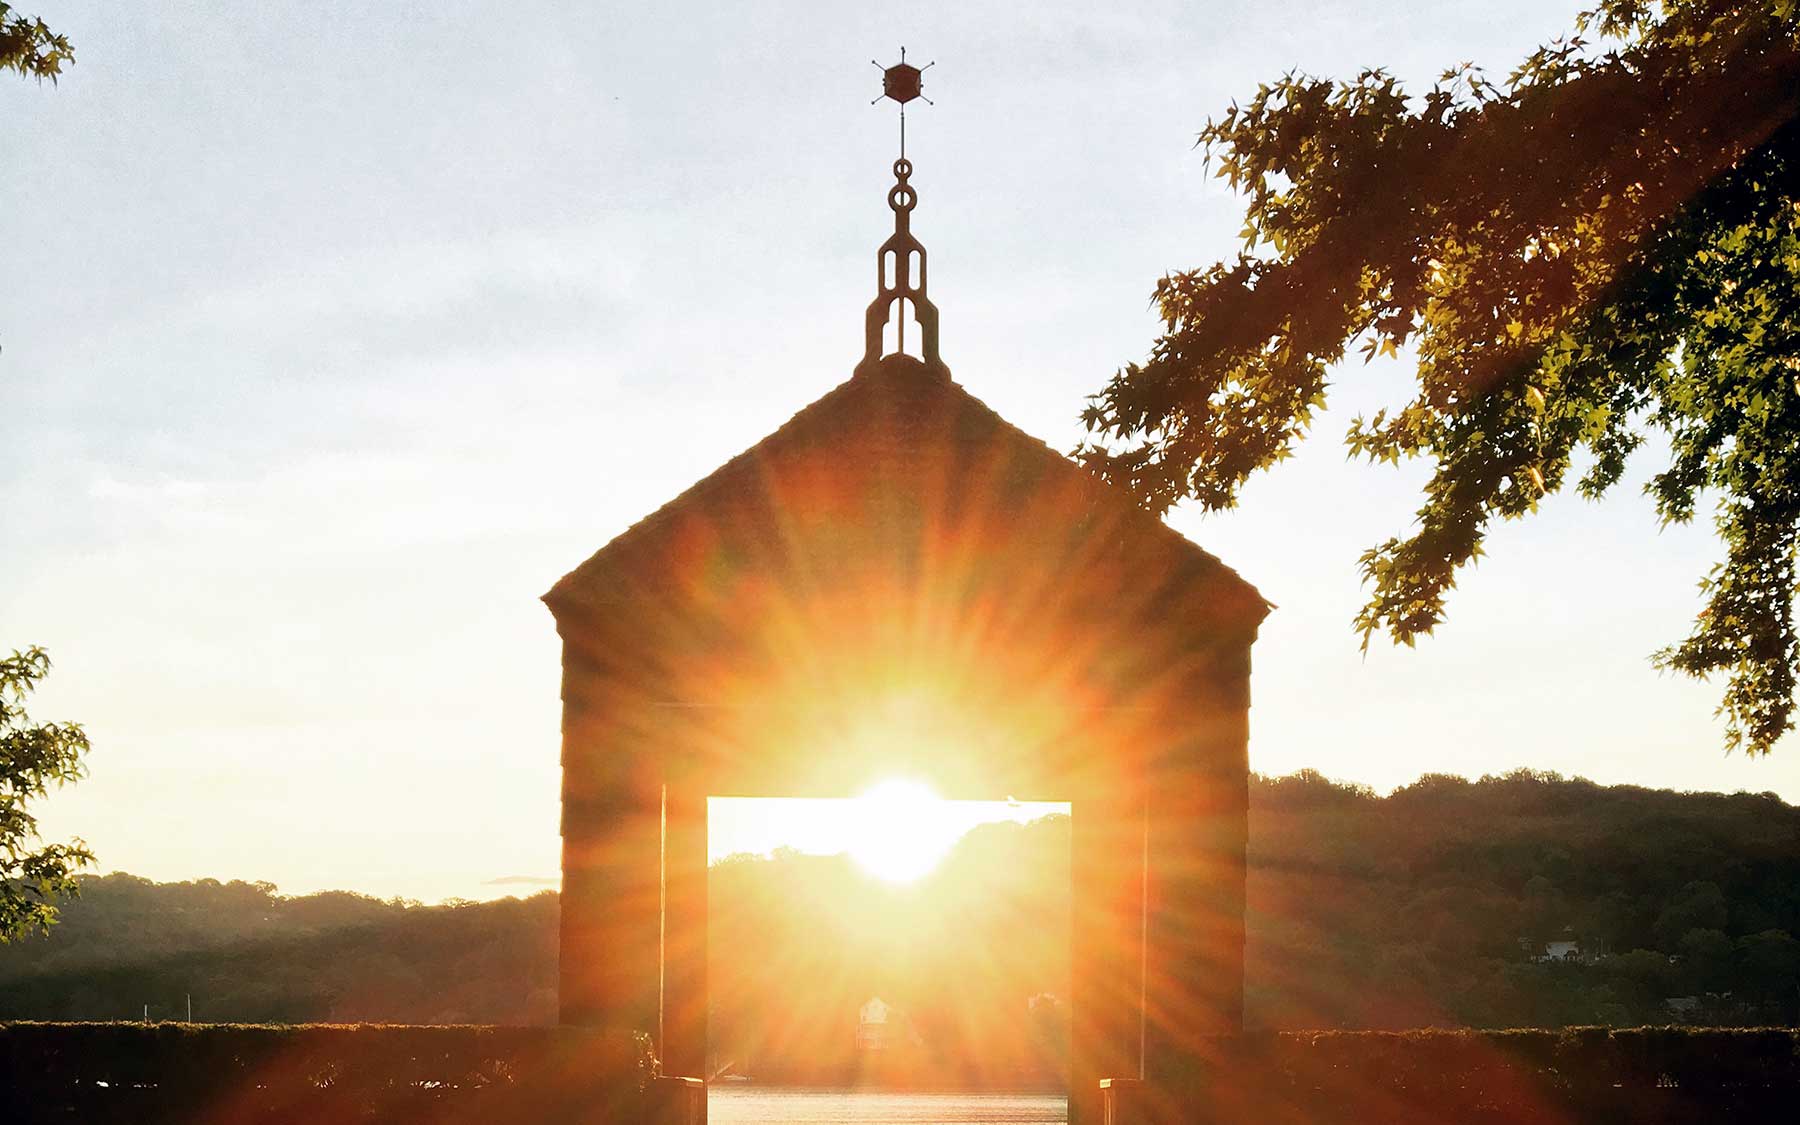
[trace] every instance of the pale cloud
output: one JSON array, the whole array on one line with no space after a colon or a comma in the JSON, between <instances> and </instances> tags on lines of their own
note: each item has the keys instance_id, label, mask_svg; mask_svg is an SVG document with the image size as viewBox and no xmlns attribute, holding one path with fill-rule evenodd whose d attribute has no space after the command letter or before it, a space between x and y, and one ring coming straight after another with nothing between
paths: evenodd
<instances>
[{"instance_id":1,"label":"pale cloud","mask_svg":"<svg viewBox=\"0 0 1800 1125\"><path fill-rule=\"evenodd\" d=\"M154 503L158 504L192 502L202 499L211 491L211 486L197 481L163 478L151 480L125 481L110 475L103 475L93 478L87 490L87 495L94 500L133 504Z\"/></svg>"}]
</instances>

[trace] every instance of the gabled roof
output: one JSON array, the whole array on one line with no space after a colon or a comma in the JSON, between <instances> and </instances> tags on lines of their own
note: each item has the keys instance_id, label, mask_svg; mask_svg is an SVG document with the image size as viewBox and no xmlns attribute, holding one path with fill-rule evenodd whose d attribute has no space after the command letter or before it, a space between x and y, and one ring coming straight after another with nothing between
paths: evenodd
<instances>
[{"instance_id":1,"label":"gabled roof","mask_svg":"<svg viewBox=\"0 0 1800 1125\"><path fill-rule=\"evenodd\" d=\"M1004 419L937 368L898 354L858 368L858 373L794 415L778 429L619 535L555 584L543 599L559 617L574 609L605 610L646 596L646 585L671 570L686 525L705 522L715 535L788 537L794 525L817 521L853 486L905 506L909 497L941 508L983 505L988 522L1057 520L1085 524L1111 544L1121 565L1149 564L1159 580L1204 592L1212 617L1252 629L1270 608L1252 586L1219 560L1132 503L1127 496ZM866 551L884 549L878 530L850 534ZM1033 506L1034 498L1052 495L1057 503Z\"/></svg>"}]
</instances>

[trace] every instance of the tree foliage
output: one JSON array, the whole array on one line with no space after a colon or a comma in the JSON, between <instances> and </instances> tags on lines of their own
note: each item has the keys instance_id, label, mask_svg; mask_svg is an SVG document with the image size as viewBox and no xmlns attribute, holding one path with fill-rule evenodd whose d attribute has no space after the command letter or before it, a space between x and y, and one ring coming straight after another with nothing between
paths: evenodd
<instances>
[{"instance_id":1,"label":"tree foliage","mask_svg":"<svg viewBox=\"0 0 1800 1125\"><path fill-rule=\"evenodd\" d=\"M74 62L73 48L65 36L55 33L39 18L17 15L9 4L0 1L0 71L13 70L22 76L35 78L40 82L46 78L55 83L64 66Z\"/></svg>"},{"instance_id":2,"label":"tree foliage","mask_svg":"<svg viewBox=\"0 0 1800 1125\"><path fill-rule=\"evenodd\" d=\"M36 817L26 807L32 800L45 797L50 789L85 777L83 758L90 746L81 726L71 723L32 723L24 709L25 698L50 669L50 660L41 648L33 647L0 660L0 944L33 929L45 929L56 920L56 899L79 892L74 873L94 859L80 839L67 844L44 844L38 834Z\"/></svg>"},{"instance_id":3,"label":"tree foliage","mask_svg":"<svg viewBox=\"0 0 1800 1125\"><path fill-rule=\"evenodd\" d=\"M1354 347L1366 358L1415 352L1417 396L1351 423L1349 449L1375 462L1422 457L1434 466L1412 534L1378 543L1360 559L1369 597L1355 620L1365 645L1376 632L1408 644L1437 626L1459 570L1478 557L1491 522L1531 514L1544 496L1569 488L1595 499L1620 480L1630 455L1654 432L1670 451L1647 488L1665 522L1690 521L1704 492L1713 499L1725 558L1703 581L1706 605L1688 638L1656 655L1661 666L1696 676L1727 675L1721 709L1728 745L1763 753L1791 726L1800 646L1793 619L1800 476L1794 445L1800 430L1800 4L1793 0L1608 0L1579 19L1577 36L1538 49L1501 84L1465 64L1417 97L1379 69L1343 83L1292 73L1206 124L1199 141L1223 178L1248 201L1243 250L1233 260L1161 278L1153 297L1165 327L1146 361L1125 366L1088 403L1082 460L1159 513L1187 498L1211 510L1232 506L1247 476L1288 456L1326 402L1331 370Z\"/></svg>"}]
</instances>

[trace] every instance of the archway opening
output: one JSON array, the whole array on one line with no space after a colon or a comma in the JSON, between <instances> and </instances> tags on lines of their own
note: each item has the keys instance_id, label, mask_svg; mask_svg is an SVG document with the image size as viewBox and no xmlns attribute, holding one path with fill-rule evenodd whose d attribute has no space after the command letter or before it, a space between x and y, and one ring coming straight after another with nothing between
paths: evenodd
<instances>
[{"instance_id":1,"label":"archway opening","mask_svg":"<svg viewBox=\"0 0 1800 1125\"><path fill-rule=\"evenodd\" d=\"M794 1088L860 1091L867 1098L920 1090L1035 1099L1046 1121L1062 1120L1068 1080L1071 942L1071 815L1067 802L942 801L919 782L894 777L848 799L712 798L708 801L710 1003L708 1061L717 1121L729 1121L742 1101L752 1113L780 1112L762 1103Z\"/></svg>"}]
</instances>

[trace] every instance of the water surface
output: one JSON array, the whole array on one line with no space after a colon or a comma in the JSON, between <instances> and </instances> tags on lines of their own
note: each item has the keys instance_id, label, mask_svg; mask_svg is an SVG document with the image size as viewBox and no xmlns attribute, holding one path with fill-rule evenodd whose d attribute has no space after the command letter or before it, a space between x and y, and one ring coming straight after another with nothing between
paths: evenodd
<instances>
[{"instance_id":1,"label":"water surface","mask_svg":"<svg viewBox=\"0 0 1800 1125\"><path fill-rule=\"evenodd\" d=\"M1066 1099L1061 1095L1017 1094L905 1093L804 1088L768 1088L716 1086L709 1090L708 1112L711 1125L994 1125L1064 1125L1067 1121Z\"/></svg>"}]
</instances>

